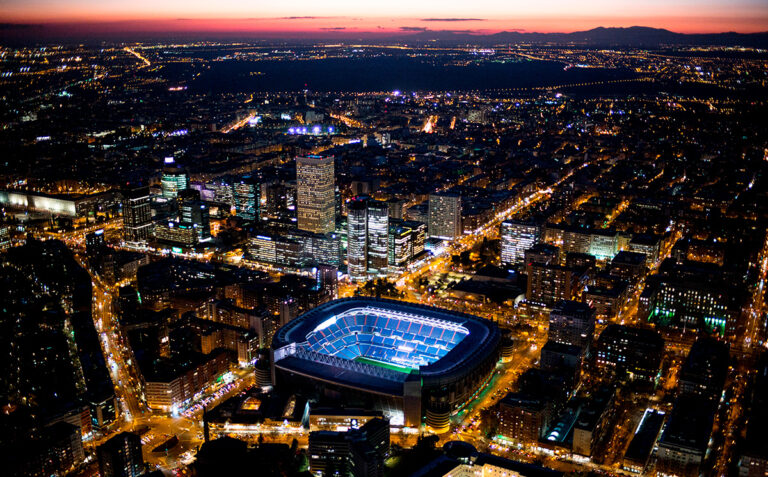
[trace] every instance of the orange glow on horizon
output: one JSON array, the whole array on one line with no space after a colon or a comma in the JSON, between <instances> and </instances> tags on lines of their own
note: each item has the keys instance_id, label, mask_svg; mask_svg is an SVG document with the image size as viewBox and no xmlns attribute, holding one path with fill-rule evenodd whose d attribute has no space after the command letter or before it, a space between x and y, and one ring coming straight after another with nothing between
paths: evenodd
<instances>
[{"instance_id":1,"label":"orange glow on horizon","mask_svg":"<svg viewBox=\"0 0 768 477\"><path fill-rule=\"evenodd\" d=\"M672 18L668 17L622 18L611 17L563 18L554 17L538 18L520 18L504 21L464 22L459 25L436 22L426 23L418 20L400 19L368 19L347 23L341 20L316 19L286 22L275 19L165 19L105 18L101 17L100 21L71 19L59 21L34 22L34 27L63 31L67 30L98 33L103 32L175 32L279 34L300 33L306 34L316 33L343 36L358 34L375 35L416 33L422 30L441 31L451 31L474 34L490 34L507 31L550 33L583 31L598 27L623 27L640 26L666 29L680 33L716 33L730 31L753 33L766 31L768 19L756 18L742 19L737 23L730 19L720 18ZM33 23L28 19L8 22L23 24Z\"/></svg>"},{"instance_id":2,"label":"orange glow on horizon","mask_svg":"<svg viewBox=\"0 0 768 477\"><path fill-rule=\"evenodd\" d=\"M375 35L416 32L426 30L448 30L466 33L485 34L506 31L537 32L545 33L582 31L597 27L619 27L642 26L666 29L682 33L708 33L730 31L747 33L768 31L768 1L762 0L600 0L540 0L533 2L518 0L475 0L472 5L434 0L422 0L417 3L407 0L390 0L386 2L354 2L350 0L327 0L323 3L309 0L294 0L290 3L258 5L242 0L218 0L215 4L198 0L166 0L162 2L103 0L95 4L88 0L5 0L0 20L12 30L14 24L24 24L38 29L100 33L118 32L157 33L163 32L244 33L276 35L299 34L306 36L312 33L333 36Z\"/></svg>"}]
</instances>

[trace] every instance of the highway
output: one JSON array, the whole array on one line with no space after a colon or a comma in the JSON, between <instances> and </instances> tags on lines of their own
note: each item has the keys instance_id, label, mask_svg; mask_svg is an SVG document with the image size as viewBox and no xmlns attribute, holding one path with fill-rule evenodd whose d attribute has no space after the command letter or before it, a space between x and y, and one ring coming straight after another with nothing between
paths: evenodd
<instances>
[{"instance_id":1,"label":"highway","mask_svg":"<svg viewBox=\"0 0 768 477\"><path fill-rule=\"evenodd\" d=\"M151 66L151 62L145 57L138 52L136 50L129 47L124 47L123 50L139 59L144 64L140 67L146 67Z\"/></svg>"}]
</instances>

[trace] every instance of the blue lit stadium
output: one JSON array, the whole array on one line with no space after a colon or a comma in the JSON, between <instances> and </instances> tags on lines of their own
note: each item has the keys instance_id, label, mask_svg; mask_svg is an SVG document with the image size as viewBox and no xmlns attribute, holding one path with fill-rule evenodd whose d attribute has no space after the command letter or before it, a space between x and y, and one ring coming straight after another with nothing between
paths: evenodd
<instances>
[{"instance_id":1,"label":"blue lit stadium","mask_svg":"<svg viewBox=\"0 0 768 477\"><path fill-rule=\"evenodd\" d=\"M364 400L371 406L387 412L393 421L413 426L421 424L426 415L428 425L434 428L446 428L450 414L456 412L474 396L488 381L498 360L499 330L492 322L471 315L402 302L368 298L350 298L333 301L310 311L279 329L273 340L273 366L278 384L296 384L322 392L334 392Z\"/></svg>"}]
</instances>

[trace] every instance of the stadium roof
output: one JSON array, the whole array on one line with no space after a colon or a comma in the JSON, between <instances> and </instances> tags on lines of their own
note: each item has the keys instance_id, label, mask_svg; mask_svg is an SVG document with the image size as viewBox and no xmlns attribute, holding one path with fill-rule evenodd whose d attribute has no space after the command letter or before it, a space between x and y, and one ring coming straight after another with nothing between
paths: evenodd
<instances>
[{"instance_id":1,"label":"stadium roof","mask_svg":"<svg viewBox=\"0 0 768 477\"><path fill-rule=\"evenodd\" d=\"M370 298L356 297L336 300L317 307L283 326L273 337L273 346L276 366L319 379L376 392L391 394L401 394L404 381L412 379L433 380L439 381L456 373L462 374L472 369L474 363L479 362L495 350L500 340L500 334L496 325L487 320L463 313L399 301ZM335 323L334 318L352 311L368 312L372 314L383 315L391 314L396 318L407 320L416 320L453 331L461 337L451 343L444 355L435 361L421 366L408 373L366 363L331 356L309 349L308 336L312 333L325 328L330 323ZM283 348L290 351L279 352Z\"/></svg>"}]
</instances>

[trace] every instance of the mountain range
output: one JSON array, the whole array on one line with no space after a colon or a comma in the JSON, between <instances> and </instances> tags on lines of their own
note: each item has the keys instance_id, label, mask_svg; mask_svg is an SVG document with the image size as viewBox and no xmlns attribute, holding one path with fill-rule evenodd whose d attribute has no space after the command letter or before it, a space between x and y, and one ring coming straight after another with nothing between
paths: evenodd
<instances>
[{"instance_id":1,"label":"mountain range","mask_svg":"<svg viewBox=\"0 0 768 477\"><path fill-rule=\"evenodd\" d=\"M399 35L397 39L418 42L464 43L491 45L503 43L532 43L577 44L595 46L620 46L653 47L668 45L744 46L745 47L768 48L768 31L757 33L739 33L733 32L694 34L677 33L670 30L638 26L623 28L614 28L600 27L589 30L569 33L546 33L507 31L491 34L478 34L470 31L452 30L425 30L414 33Z\"/></svg>"}]
</instances>

